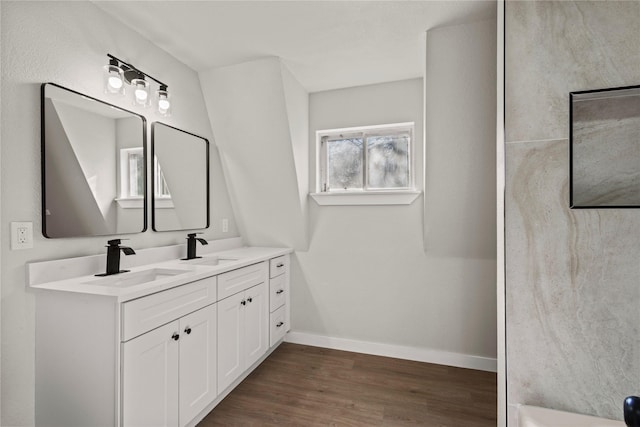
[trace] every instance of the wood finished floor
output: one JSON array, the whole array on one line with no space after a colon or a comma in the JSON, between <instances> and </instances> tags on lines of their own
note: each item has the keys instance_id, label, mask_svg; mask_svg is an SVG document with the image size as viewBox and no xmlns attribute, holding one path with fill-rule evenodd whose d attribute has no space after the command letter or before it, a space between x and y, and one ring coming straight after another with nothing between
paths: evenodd
<instances>
[{"instance_id":1,"label":"wood finished floor","mask_svg":"<svg viewBox=\"0 0 640 427\"><path fill-rule=\"evenodd\" d=\"M361 354L293 344L284 343L234 390L200 423L197 427L224 426L393 426L495 427L497 423L497 378L493 373Z\"/></svg>"}]
</instances>

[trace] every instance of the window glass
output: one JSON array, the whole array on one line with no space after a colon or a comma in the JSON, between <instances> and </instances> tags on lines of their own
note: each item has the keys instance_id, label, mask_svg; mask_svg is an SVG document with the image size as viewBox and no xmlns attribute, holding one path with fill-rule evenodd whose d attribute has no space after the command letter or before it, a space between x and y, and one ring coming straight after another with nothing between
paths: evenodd
<instances>
[{"instance_id":1,"label":"window glass","mask_svg":"<svg viewBox=\"0 0 640 427\"><path fill-rule=\"evenodd\" d=\"M318 171L318 187L320 192L340 192L351 191L355 193L389 191L413 191L412 148L413 123L400 123L396 124L337 129L317 132L319 148Z\"/></svg>"},{"instance_id":2,"label":"window glass","mask_svg":"<svg viewBox=\"0 0 640 427\"><path fill-rule=\"evenodd\" d=\"M165 198L170 198L171 196L168 185L165 179L164 174L160 168L156 160L156 177L155 181L156 187L154 192L156 197Z\"/></svg>"},{"instance_id":3,"label":"window glass","mask_svg":"<svg viewBox=\"0 0 640 427\"><path fill-rule=\"evenodd\" d=\"M328 189L341 189L345 190L354 189L363 189L363 138L348 138L348 139L327 140L327 164L328 170L327 185Z\"/></svg>"},{"instance_id":4,"label":"window glass","mask_svg":"<svg viewBox=\"0 0 640 427\"><path fill-rule=\"evenodd\" d=\"M368 185L372 188L409 188L409 135L390 135L388 136L373 136L367 138Z\"/></svg>"},{"instance_id":5,"label":"window glass","mask_svg":"<svg viewBox=\"0 0 640 427\"><path fill-rule=\"evenodd\" d=\"M144 157L141 149L139 150L132 150L127 153L129 170L128 179L128 197L142 197L144 194Z\"/></svg>"}]
</instances>

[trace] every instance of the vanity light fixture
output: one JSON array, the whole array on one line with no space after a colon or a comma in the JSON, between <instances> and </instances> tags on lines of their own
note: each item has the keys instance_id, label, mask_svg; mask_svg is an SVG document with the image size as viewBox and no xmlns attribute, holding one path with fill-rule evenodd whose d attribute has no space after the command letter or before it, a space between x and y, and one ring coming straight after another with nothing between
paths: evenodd
<instances>
[{"instance_id":1,"label":"vanity light fixture","mask_svg":"<svg viewBox=\"0 0 640 427\"><path fill-rule=\"evenodd\" d=\"M140 106L147 107L149 104L149 86L148 82L144 79L144 75L142 77L131 80L130 84L134 87L134 103Z\"/></svg>"},{"instance_id":2,"label":"vanity light fixture","mask_svg":"<svg viewBox=\"0 0 640 427\"><path fill-rule=\"evenodd\" d=\"M153 80L159 85L159 89L156 91L154 100L158 114L166 117L171 114L171 106L170 95L166 84L143 72L134 66L121 60L110 54L107 54L110 63L104 67L104 80L106 93L121 95L125 94L125 82L129 85L133 86L133 101L134 105L145 107L151 106L150 86L148 80Z\"/></svg>"},{"instance_id":3,"label":"vanity light fixture","mask_svg":"<svg viewBox=\"0 0 640 427\"><path fill-rule=\"evenodd\" d=\"M169 116L171 112L171 108L170 95L167 90L167 85L160 85L160 87L156 93L156 98L158 109L158 113L164 116Z\"/></svg>"},{"instance_id":4,"label":"vanity light fixture","mask_svg":"<svg viewBox=\"0 0 640 427\"><path fill-rule=\"evenodd\" d=\"M113 59L110 59L109 63L110 64L104 67L104 72L105 92L113 94L124 94L124 83L123 70L119 66L119 62Z\"/></svg>"}]
</instances>

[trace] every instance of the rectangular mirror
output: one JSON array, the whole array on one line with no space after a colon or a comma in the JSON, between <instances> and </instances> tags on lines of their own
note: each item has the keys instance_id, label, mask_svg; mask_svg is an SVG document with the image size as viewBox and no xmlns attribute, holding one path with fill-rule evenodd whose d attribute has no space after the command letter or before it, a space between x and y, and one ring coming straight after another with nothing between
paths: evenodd
<instances>
[{"instance_id":1,"label":"rectangular mirror","mask_svg":"<svg viewBox=\"0 0 640 427\"><path fill-rule=\"evenodd\" d=\"M603 208L640 207L640 86L584 91L570 93L570 207L575 208Z\"/></svg>"},{"instance_id":2,"label":"rectangular mirror","mask_svg":"<svg viewBox=\"0 0 640 427\"><path fill-rule=\"evenodd\" d=\"M99 236L142 232L146 230L146 178L145 157L146 121L142 116L52 83L46 83L41 86L42 164L42 199L43 235L48 238Z\"/></svg>"},{"instance_id":3,"label":"rectangular mirror","mask_svg":"<svg viewBox=\"0 0 640 427\"><path fill-rule=\"evenodd\" d=\"M153 122L152 127L152 154L153 162L152 185L154 193L152 200L152 227L154 231L169 231L203 229L209 227L209 140L159 122Z\"/></svg>"}]
</instances>

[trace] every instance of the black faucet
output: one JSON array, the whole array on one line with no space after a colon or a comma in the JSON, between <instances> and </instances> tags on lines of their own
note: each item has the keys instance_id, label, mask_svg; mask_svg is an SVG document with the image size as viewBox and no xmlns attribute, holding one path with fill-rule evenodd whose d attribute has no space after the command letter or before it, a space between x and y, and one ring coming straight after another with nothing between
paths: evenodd
<instances>
[{"instance_id":1,"label":"black faucet","mask_svg":"<svg viewBox=\"0 0 640 427\"><path fill-rule=\"evenodd\" d=\"M108 240L107 253L106 273L100 274L95 275L98 276L106 276L121 273L127 272L130 270L120 270L120 251L122 250L125 255L132 255L136 253L131 247L120 246L121 239Z\"/></svg>"},{"instance_id":2,"label":"black faucet","mask_svg":"<svg viewBox=\"0 0 640 427\"><path fill-rule=\"evenodd\" d=\"M187 235L187 257L182 260L189 260L198 258L202 258L197 256L196 255L196 240L200 242L202 245L206 245L209 243L205 239L196 237L196 234L202 234L200 233L191 233Z\"/></svg>"},{"instance_id":3,"label":"black faucet","mask_svg":"<svg viewBox=\"0 0 640 427\"><path fill-rule=\"evenodd\" d=\"M624 401L623 407L624 409L624 418L625 424L629 427L640 427L640 397L634 396L628 396Z\"/></svg>"}]
</instances>

